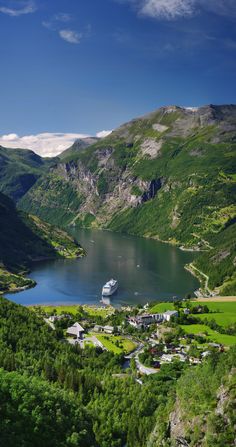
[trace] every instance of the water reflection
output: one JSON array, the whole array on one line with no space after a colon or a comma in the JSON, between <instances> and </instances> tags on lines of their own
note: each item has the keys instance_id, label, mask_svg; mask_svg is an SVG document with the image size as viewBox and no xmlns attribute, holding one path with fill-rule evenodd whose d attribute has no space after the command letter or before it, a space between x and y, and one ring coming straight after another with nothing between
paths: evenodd
<instances>
[{"instance_id":1,"label":"water reflection","mask_svg":"<svg viewBox=\"0 0 236 447\"><path fill-rule=\"evenodd\" d=\"M184 269L184 265L193 260L193 253L181 251L174 247L156 241L123 235L106 231L80 230L74 234L87 252L86 258L75 260L60 260L35 264L34 268L30 276L36 280L38 284L36 288L24 292L8 296L13 300L22 304L51 303L57 304L68 303L85 303L98 304L101 299L101 293L102 287L109 279L114 278L119 281L119 287L117 293L109 299L115 305L138 303L144 304L148 301L170 299L173 295L182 296L198 288L198 282Z\"/></svg>"}]
</instances>

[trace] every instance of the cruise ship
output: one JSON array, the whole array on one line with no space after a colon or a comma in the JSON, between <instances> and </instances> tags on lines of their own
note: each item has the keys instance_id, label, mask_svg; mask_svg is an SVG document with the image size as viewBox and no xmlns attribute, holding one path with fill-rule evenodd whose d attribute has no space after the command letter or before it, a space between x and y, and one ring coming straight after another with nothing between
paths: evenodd
<instances>
[{"instance_id":1,"label":"cruise ship","mask_svg":"<svg viewBox=\"0 0 236 447\"><path fill-rule=\"evenodd\" d=\"M113 279L112 279L109 281L103 286L102 293L103 296L110 296L114 294L118 287L118 281Z\"/></svg>"}]
</instances>

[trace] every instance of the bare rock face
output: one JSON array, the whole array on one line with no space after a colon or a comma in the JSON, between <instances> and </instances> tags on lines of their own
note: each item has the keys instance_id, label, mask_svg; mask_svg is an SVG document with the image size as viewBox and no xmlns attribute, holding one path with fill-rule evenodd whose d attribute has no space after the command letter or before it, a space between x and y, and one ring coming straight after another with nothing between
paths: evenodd
<instances>
[{"instance_id":1,"label":"bare rock face","mask_svg":"<svg viewBox=\"0 0 236 447\"><path fill-rule=\"evenodd\" d=\"M184 438L185 434L185 426L182 421L182 414L179 402L177 400L174 411L170 414L170 421L169 419L170 425L170 434L172 439Z\"/></svg>"},{"instance_id":2,"label":"bare rock face","mask_svg":"<svg viewBox=\"0 0 236 447\"><path fill-rule=\"evenodd\" d=\"M87 195L93 193L96 189L96 184L97 180L96 176L91 173L92 172L88 170L80 163L71 162L63 164L63 163L58 164L56 168L54 168L54 174L55 174L61 177L65 180L70 182L75 188L79 190L81 194Z\"/></svg>"},{"instance_id":3,"label":"bare rock face","mask_svg":"<svg viewBox=\"0 0 236 447\"><path fill-rule=\"evenodd\" d=\"M156 158L156 157L161 155L161 148L163 143L162 140L158 141L152 138L149 138L145 140L144 141L141 145L141 151L143 156L147 156L152 159Z\"/></svg>"},{"instance_id":4,"label":"bare rock face","mask_svg":"<svg viewBox=\"0 0 236 447\"><path fill-rule=\"evenodd\" d=\"M167 129L168 131L168 126L163 125L158 123L154 123L152 126L153 130L157 130L156 131L161 133L166 131Z\"/></svg>"},{"instance_id":5,"label":"bare rock face","mask_svg":"<svg viewBox=\"0 0 236 447\"><path fill-rule=\"evenodd\" d=\"M104 168L106 167L111 156L113 152L113 148L112 147L108 147L106 148L105 148L96 152L98 157L98 166L102 168L103 166Z\"/></svg>"}]
</instances>

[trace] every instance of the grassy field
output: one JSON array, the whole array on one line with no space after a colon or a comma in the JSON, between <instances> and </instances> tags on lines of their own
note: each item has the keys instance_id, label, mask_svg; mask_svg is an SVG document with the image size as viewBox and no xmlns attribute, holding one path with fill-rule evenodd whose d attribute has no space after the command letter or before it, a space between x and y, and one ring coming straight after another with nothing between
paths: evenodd
<instances>
[{"instance_id":1,"label":"grassy field","mask_svg":"<svg viewBox=\"0 0 236 447\"><path fill-rule=\"evenodd\" d=\"M211 312L212 313L198 315L199 318L203 319L207 318L207 320L211 320L213 319L221 326L226 327L230 325L231 324L236 323L236 302L202 302L202 304L207 304L208 307ZM201 301L197 303L201 304Z\"/></svg>"},{"instance_id":2,"label":"grassy field","mask_svg":"<svg viewBox=\"0 0 236 447\"><path fill-rule=\"evenodd\" d=\"M202 302L198 300L197 302L193 300L192 304L196 305L200 304L207 305L211 313L205 314L201 314L193 315L202 320L206 319L209 321L214 319L218 325L223 327L227 327L236 322L236 301L225 301L221 302L217 301L210 301L210 300ZM236 336L230 335L221 334L211 329L207 326L203 324L194 324L192 325L184 325L180 326L185 330L186 333L191 333L196 334L206 332L209 340L229 346L236 344ZM150 309L150 313L156 313L174 309L173 303L158 303Z\"/></svg>"},{"instance_id":3,"label":"grassy field","mask_svg":"<svg viewBox=\"0 0 236 447\"><path fill-rule=\"evenodd\" d=\"M105 335L96 334L96 338L110 351L115 353L116 354L128 353L134 350L136 346L134 342L133 342L129 339L121 336ZM119 344L117 347L117 342L119 342Z\"/></svg>"},{"instance_id":4,"label":"grassy field","mask_svg":"<svg viewBox=\"0 0 236 447\"><path fill-rule=\"evenodd\" d=\"M221 334L211 329L207 326L202 324L195 324L191 325L181 325L181 326L186 333L191 334L195 334L195 335L199 334L203 334L207 335L207 339L210 341L222 344L227 346L231 346L235 344L236 344L236 336Z\"/></svg>"},{"instance_id":5,"label":"grassy field","mask_svg":"<svg viewBox=\"0 0 236 447\"><path fill-rule=\"evenodd\" d=\"M162 302L155 305L148 310L148 313L160 313L164 312L168 310L174 310L174 308L173 303L169 302Z\"/></svg>"},{"instance_id":6,"label":"grassy field","mask_svg":"<svg viewBox=\"0 0 236 447\"><path fill-rule=\"evenodd\" d=\"M197 302L193 300L192 304L196 305L196 306L200 304L207 305L211 313L205 314L197 314L196 316L201 319L206 319L210 320L214 319L220 326L226 327L231 324L236 323L236 301L224 302L215 301L210 301L210 300L202 302L198 300ZM158 303L149 310L150 313L166 312L164 311L168 310L173 310L174 308L173 303Z\"/></svg>"},{"instance_id":7,"label":"grassy field","mask_svg":"<svg viewBox=\"0 0 236 447\"><path fill-rule=\"evenodd\" d=\"M53 306L40 306L46 313L51 314L56 308L56 312L58 315L63 314L70 313L74 315L76 315L79 311L79 304L75 305L71 305ZM82 306L85 312L91 316L100 316L104 318L105 318L110 315L115 311L112 307L105 307L107 308L84 305Z\"/></svg>"}]
</instances>

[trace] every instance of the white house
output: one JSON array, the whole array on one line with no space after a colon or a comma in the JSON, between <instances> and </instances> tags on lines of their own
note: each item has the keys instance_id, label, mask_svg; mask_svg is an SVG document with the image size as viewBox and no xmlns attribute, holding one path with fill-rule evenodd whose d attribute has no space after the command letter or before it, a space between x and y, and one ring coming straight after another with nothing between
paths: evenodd
<instances>
[{"instance_id":1,"label":"white house","mask_svg":"<svg viewBox=\"0 0 236 447\"><path fill-rule=\"evenodd\" d=\"M163 313L163 320L168 322L174 317L178 317L178 311L173 311L169 310Z\"/></svg>"},{"instance_id":2,"label":"white house","mask_svg":"<svg viewBox=\"0 0 236 447\"><path fill-rule=\"evenodd\" d=\"M107 325L103 327L104 332L108 334L112 334L114 331L114 327L112 326Z\"/></svg>"},{"instance_id":3,"label":"white house","mask_svg":"<svg viewBox=\"0 0 236 447\"><path fill-rule=\"evenodd\" d=\"M75 338L80 339L78 338L82 339L83 338L84 330L82 326L77 322L72 326L70 327L66 330L67 335L72 336Z\"/></svg>"},{"instance_id":4,"label":"white house","mask_svg":"<svg viewBox=\"0 0 236 447\"><path fill-rule=\"evenodd\" d=\"M133 327L140 328L145 327L156 322L161 322L163 319L162 314L145 314L134 317L130 317L128 320L130 325L135 326Z\"/></svg>"},{"instance_id":5,"label":"white house","mask_svg":"<svg viewBox=\"0 0 236 447\"><path fill-rule=\"evenodd\" d=\"M107 326L95 325L93 330L96 332L104 332L108 334L112 334L114 332L114 328L113 326L105 325Z\"/></svg>"}]
</instances>

